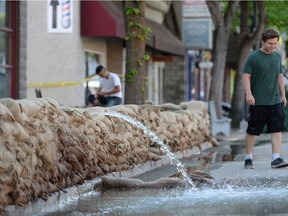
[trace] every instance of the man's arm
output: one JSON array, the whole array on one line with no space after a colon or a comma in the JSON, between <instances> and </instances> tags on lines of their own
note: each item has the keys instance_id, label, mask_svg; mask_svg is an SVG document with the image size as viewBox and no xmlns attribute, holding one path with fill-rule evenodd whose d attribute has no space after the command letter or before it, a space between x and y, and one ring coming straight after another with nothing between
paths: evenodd
<instances>
[{"instance_id":1,"label":"man's arm","mask_svg":"<svg viewBox=\"0 0 288 216\"><path fill-rule=\"evenodd\" d=\"M244 72L242 76L243 80L243 83L245 91L246 99L246 103L250 105L255 105L255 99L253 95L252 96L251 87L251 74L245 73Z\"/></svg>"},{"instance_id":2,"label":"man's arm","mask_svg":"<svg viewBox=\"0 0 288 216\"><path fill-rule=\"evenodd\" d=\"M98 88L95 95L97 98L97 95L99 95L102 89L103 88Z\"/></svg>"},{"instance_id":3,"label":"man's arm","mask_svg":"<svg viewBox=\"0 0 288 216\"><path fill-rule=\"evenodd\" d=\"M115 87L112 91L106 92L102 91L104 92L99 92L98 96L99 95L105 96L109 96L109 95L117 93L121 91L121 90L120 86L115 86Z\"/></svg>"},{"instance_id":4,"label":"man's arm","mask_svg":"<svg viewBox=\"0 0 288 216\"><path fill-rule=\"evenodd\" d=\"M285 107L287 103L286 94L285 96L285 91L284 78L282 72L280 75L279 73L278 81L278 85L280 90L282 102Z\"/></svg>"}]
</instances>

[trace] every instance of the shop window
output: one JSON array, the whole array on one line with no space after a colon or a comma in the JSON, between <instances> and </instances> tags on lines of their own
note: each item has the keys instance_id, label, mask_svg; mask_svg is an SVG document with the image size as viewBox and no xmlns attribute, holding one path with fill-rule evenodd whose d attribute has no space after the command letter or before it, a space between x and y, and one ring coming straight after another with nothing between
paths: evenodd
<instances>
[{"instance_id":1,"label":"shop window","mask_svg":"<svg viewBox=\"0 0 288 216\"><path fill-rule=\"evenodd\" d=\"M85 93L87 97L86 98L85 104L88 105L88 103L87 98L89 94L95 94L97 89L100 85L99 78L101 77L97 76L99 75L95 76L95 71L96 67L100 64L100 61L101 55L93 52L87 51L85 51L85 61L86 67L85 65L86 71L85 77L89 78L87 82L85 84Z\"/></svg>"},{"instance_id":2,"label":"shop window","mask_svg":"<svg viewBox=\"0 0 288 216\"><path fill-rule=\"evenodd\" d=\"M8 92L9 94L10 89L9 89L11 85L10 84L10 80L11 80L10 76L9 76L11 72L8 70L3 69L5 68L0 68L0 98L9 97L9 96Z\"/></svg>"},{"instance_id":3,"label":"shop window","mask_svg":"<svg viewBox=\"0 0 288 216\"><path fill-rule=\"evenodd\" d=\"M7 97L11 97L16 98L17 96L16 61L16 51L15 53L16 45L16 18L17 14L16 11L17 1L0 1L0 98Z\"/></svg>"}]
</instances>

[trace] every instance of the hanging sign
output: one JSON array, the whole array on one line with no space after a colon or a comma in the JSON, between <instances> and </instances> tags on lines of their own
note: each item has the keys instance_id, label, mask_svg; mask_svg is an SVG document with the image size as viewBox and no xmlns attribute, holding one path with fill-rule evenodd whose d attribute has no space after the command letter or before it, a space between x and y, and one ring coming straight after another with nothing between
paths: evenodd
<instances>
[{"instance_id":1,"label":"hanging sign","mask_svg":"<svg viewBox=\"0 0 288 216\"><path fill-rule=\"evenodd\" d=\"M212 49L212 32L213 34L212 27L212 22L210 18L205 18L201 19L183 19L183 26L184 32L183 37L183 41L186 47L190 49Z\"/></svg>"},{"instance_id":2,"label":"hanging sign","mask_svg":"<svg viewBox=\"0 0 288 216\"><path fill-rule=\"evenodd\" d=\"M48 16L47 18L48 22L48 32L53 33L71 33L73 30L73 1L71 0L47 0L47 4Z\"/></svg>"}]
</instances>

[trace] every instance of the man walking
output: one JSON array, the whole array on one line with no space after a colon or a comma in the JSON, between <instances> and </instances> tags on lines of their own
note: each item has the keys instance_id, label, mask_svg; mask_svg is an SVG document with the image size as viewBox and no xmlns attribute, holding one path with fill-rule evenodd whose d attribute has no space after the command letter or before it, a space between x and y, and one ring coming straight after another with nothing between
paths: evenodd
<instances>
[{"instance_id":1,"label":"man walking","mask_svg":"<svg viewBox=\"0 0 288 216\"><path fill-rule=\"evenodd\" d=\"M282 141L282 132L286 130L284 124L285 118L283 106L286 106L287 102L285 95L284 76L283 78L281 58L280 54L275 51L279 38L279 34L273 29L267 29L263 31L261 38L262 47L249 55L243 69L243 80L246 98L246 102L249 106L249 109L247 117L248 125L246 132L246 151L244 168L249 169L254 169L252 154L255 140L255 136L259 136L263 131L265 124L267 125L267 133L271 133L272 153L272 157L271 168L280 168L288 165L280 156L280 149Z\"/></svg>"}]
</instances>

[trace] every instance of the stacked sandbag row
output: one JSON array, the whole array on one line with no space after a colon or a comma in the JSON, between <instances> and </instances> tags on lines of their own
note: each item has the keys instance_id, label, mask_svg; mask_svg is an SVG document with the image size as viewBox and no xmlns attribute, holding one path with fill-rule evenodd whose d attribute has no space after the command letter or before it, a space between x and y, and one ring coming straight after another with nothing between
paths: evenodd
<instances>
[{"instance_id":1,"label":"stacked sandbag row","mask_svg":"<svg viewBox=\"0 0 288 216\"><path fill-rule=\"evenodd\" d=\"M202 110L195 112L183 104L178 106L168 104L161 106L144 105L140 106L134 105L121 105L108 108L93 107L84 109L60 106L56 101L48 98L18 100L8 99L0 99L0 208L3 209L8 204L24 205L40 197L46 199L48 195L55 191L81 183L86 179L90 179L111 172L127 170L135 164L141 164L151 160L159 160L164 153L160 150L159 145L150 133L155 134L174 151L184 150L200 144L205 141L211 141L209 117L207 110L204 105ZM136 124L124 118L116 117L108 113L118 113L136 120L144 126L144 130Z\"/></svg>"},{"instance_id":2,"label":"stacked sandbag row","mask_svg":"<svg viewBox=\"0 0 288 216\"><path fill-rule=\"evenodd\" d=\"M1 171L0 175L1 183L1 193L0 202L1 206L13 203L13 204L24 205L38 197L46 197L55 188L54 182L48 180L51 173L54 175L57 161L59 160L59 155L58 151L59 141L55 134L61 125L61 113L59 106L56 102L52 105L46 100L20 100L16 101L11 99L0 99L0 115L1 159Z\"/></svg>"},{"instance_id":3,"label":"stacked sandbag row","mask_svg":"<svg viewBox=\"0 0 288 216\"><path fill-rule=\"evenodd\" d=\"M144 105L140 106L132 105L123 105L115 106L109 109L111 111L115 111L129 116L144 124L152 131L160 137L170 148L173 152L187 149L200 144L206 141L215 142L211 136L211 130L210 119L207 106L203 101L191 101L186 103L191 106L184 106L184 101L181 105L165 104L160 106ZM191 103L195 107L193 109Z\"/></svg>"}]
</instances>

